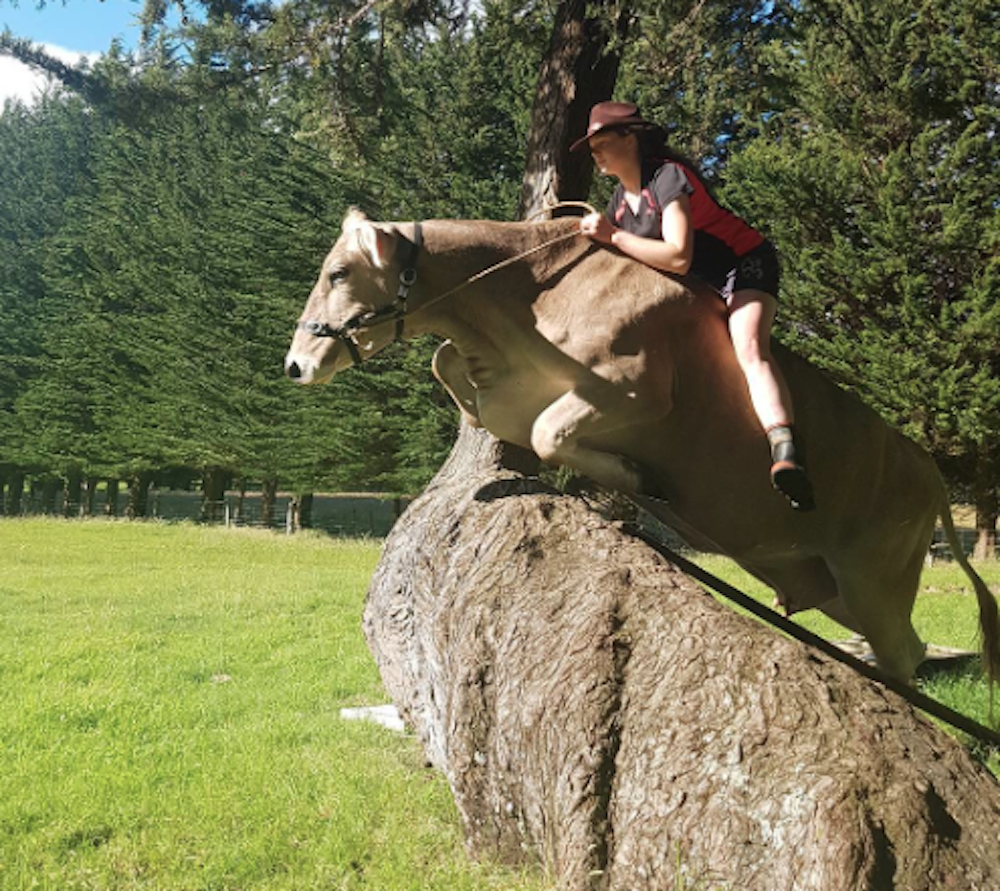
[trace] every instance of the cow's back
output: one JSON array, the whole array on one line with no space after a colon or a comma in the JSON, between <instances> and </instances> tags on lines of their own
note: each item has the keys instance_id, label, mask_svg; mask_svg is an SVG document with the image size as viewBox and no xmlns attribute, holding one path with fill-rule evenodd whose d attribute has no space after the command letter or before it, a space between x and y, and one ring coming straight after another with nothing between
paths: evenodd
<instances>
[{"instance_id":1,"label":"cow's back","mask_svg":"<svg viewBox=\"0 0 1000 891\"><path fill-rule=\"evenodd\" d=\"M855 548L860 535L902 524L931 528L938 509L937 472L932 461L920 447L888 425L878 414L807 361L774 341L773 354L788 383L794 404L797 438L816 491L817 510L809 513L795 512L769 482L770 454L766 439L751 405L745 378L735 358L721 299L706 290L699 290L690 309L664 312L662 323L650 317L650 338L662 340L667 349L657 360L672 365L669 376L654 370L653 379L672 381L674 405L670 414L643 430L642 425L620 444L640 463L655 466L670 510L733 556L787 551L829 555L843 548Z\"/></svg>"}]
</instances>

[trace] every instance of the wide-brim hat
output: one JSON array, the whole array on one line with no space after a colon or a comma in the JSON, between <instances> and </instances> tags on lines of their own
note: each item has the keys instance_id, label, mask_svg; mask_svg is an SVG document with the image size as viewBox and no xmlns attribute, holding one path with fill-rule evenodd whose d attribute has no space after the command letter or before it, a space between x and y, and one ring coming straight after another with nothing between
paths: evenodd
<instances>
[{"instance_id":1,"label":"wide-brim hat","mask_svg":"<svg viewBox=\"0 0 1000 891\"><path fill-rule=\"evenodd\" d=\"M634 126L653 127L652 123L641 117L637 106L633 103L606 101L595 105L591 108L587 133L570 146L570 151L576 151L588 143L593 136L602 131Z\"/></svg>"}]
</instances>

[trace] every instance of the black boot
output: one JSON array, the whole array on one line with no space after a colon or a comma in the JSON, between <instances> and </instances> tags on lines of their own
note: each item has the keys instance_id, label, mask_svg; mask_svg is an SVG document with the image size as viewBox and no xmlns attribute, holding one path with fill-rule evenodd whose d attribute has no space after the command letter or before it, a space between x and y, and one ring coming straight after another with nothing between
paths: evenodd
<instances>
[{"instance_id":1,"label":"black boot","mask_svg":"<svg viewBox=\"0 0 1000 891\"><path fill-rule=\"evenodd\" d=\"M815 504L812 485L804 469L798 461L791 427L786 425L775 425L767 430L767 437L771 450L772 464L770 472L772 485L787 498L794 509L802 511L810 511L815 509Z\"/></svg>"}]
</instances>

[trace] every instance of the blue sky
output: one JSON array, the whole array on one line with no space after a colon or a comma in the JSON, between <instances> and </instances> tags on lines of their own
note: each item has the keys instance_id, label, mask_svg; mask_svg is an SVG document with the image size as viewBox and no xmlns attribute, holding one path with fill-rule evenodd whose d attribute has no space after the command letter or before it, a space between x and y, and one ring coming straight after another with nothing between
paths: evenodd
<instances>
[{"instance_id":1,"label":"blue sky","mask_svg":"<svg viewBox=\"0 0 1000 891\"><path fill-rule=\"evenodd\" d=\"M65 49L83 53L102 52L107 50L113 38L118 37L129 47L135 44L138 34L134 19L142 8L142 0L65 0L49 0L43 9L37 9L37 0L20 0L15 8L9 0L0 0L0 29L7 27L17 36L59 46Z\"/></svg>"},{"instance_id":2,"label":"blue sky","mask_svg":"<svg viewBox=\"0 0 1000 891\"><path fill-rule=\"evenodd\" d=\"M16 6L9 0L0 0L0 31L7 27L16 36L47 45L53 54L68 61L74 61L83 55L100 54L108 49L113 39L118 38L129 49L138 42L139 28L134 19L143 6L141 0L67 0L47 0L45 7L38 10L38 0L19 0ZM5 98L13 96L29 101L45 84L45 79L6 56L0 55L0 107Z\"/></svg>"}]
</instances>

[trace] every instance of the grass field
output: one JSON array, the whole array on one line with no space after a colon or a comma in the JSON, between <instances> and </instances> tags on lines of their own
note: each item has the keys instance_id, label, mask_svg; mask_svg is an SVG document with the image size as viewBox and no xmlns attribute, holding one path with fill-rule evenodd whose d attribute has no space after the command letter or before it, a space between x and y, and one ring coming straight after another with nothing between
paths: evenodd
<instances>
[{"instance_id":1,"label":"grass field","mask_svg":"<svg viewBox=\"0 0 1000 891\"><path fill-rule=\"evenodd\" d=\"M549 887L540 874L515 874L492 865L468 863L449 791L441 776L426 768L416 739L338 718L340 707L385 701L359 626L364 594L378 555L378 543L168 524L0 519L0 889L185 889L209 891L323 889L543 891ZM935 643L969 647L975 645L975 599L965 594L958 569L942 565L928 571L917 611L918 630ZM984 722L987 718L986 687L973 671L926 681L928 692ZM768 602L771 594L719 560L699 561ZM842 633L830 622L807 620L814 631L836 637ZM1000 567L983 570L990 584L1000 583Z\"/></svg>"},{"instance_id":2,"label":"grass field","mask_svg":"<svg viewBox=\"0 0 1000 891\"><path fill-rule=\"evenodd\" d=\"M414 889L541 889L541 881L467 863L449 791L440 776L424 767L418 742L375 727L339 719L341 706L385 701L359 628L363 597L378 554L378 544L177 525L31 520L0 522L0 889L242 889Z\"/></svg>"}]
</instances>

